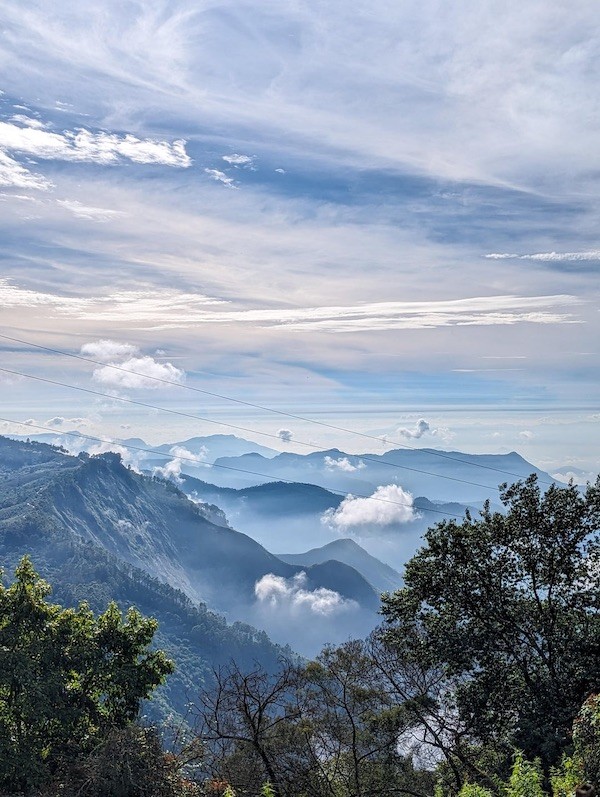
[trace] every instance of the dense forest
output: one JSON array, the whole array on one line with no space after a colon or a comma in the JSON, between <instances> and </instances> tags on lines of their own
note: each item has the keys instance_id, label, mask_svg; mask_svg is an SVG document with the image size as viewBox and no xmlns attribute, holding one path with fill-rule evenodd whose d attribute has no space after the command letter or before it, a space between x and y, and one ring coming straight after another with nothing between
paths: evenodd
<instances>
[{"instance_id":1,"label":"dense forest","mask_svg":"<svg viewBox=\"0 0 600 797\"><path fill-rule=\"evenodd\" d=\"M552 486L543 493L534 477L502 489L503 510L438 523L426 533L423 547L407 564L401 589L382 595L382 624L367 638L324 649L314 661L301 661L280 648L278 662L265 655L262 661L236 660L234 649L195 683L189 682L186 712L150 723L153 690L169 680L179 664L162 650L156 620L144 618L137 609L122 610L113 602L102 612L82 601L68 609L50 601L50 588L27 557L18 564L12 583L0 590L0 790L5 794L56 795L256 797L375 797L394 794L416 797L536 797L594 793L590 783L600 783L600 480L586 489ZM198 611L182 599L182 618ZM86 598L82 589L64 604Z\"/></svg>"}]
</instances>

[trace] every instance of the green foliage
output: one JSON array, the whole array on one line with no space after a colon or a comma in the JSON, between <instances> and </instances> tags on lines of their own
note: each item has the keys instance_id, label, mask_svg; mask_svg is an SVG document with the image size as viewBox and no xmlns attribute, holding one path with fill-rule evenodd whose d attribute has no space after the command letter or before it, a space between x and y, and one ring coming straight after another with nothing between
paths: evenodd
<instances>
[{"instance_id":1,"label":"green foliage","mask_svg":"<svg viewBox=\"0 0 600 797\"><path fill-rule=\"evenodd\" d=\"M260 797L275 797L274 791L270 783L266 781L261 788Z\"/></svg>"},{"instance_id":2,"label":"green foliage","mask_svg":"<svg viewBox=\"0 0 600 797\"><path fill-rule=\"evenodd\" d=\"M543 786L543 776L539 761L530 762L526 760L521 752L515 754L515 758L510 778L505 793L506 797L544 797Z\"/></svg>"},{"instance_id":3,"label":"green foliage","mask_svg":"<svg viewBox=\"0 0 600 797\"><path fill-rule=\"evenodd\" d=\"M550 781L553 797L571 797L575 792L575 788L584 781L583 767L580 758L565 756L561 762L560 766L552 769L551 774Z\"/></svg>"},{"instance_id":4,"label":"green foliage","mask_svg":"<svg viewBox=\"0 0 600 797\"><path fill-rule=\"evenodd\" d=\"M442 694L452 696L452 705L443 714L456 717L456 738L462 746L456 764L468 773L479 769L477 749L489 751L507 764L490 772L505 776L512 749L522 749L529 760L540 758L545 773L559 762L569 743L571 725L585 696L600 684L600 570L598 566L600 517L600 480L582 495L576 486L551 487L543 494L534 477L501 490L506 513L492 512L487 505L478 520L468 515L463 522L444 521L426 532L426 544L406 566L405 588L383 598L383 612L388 622L386 640L397 652L398 658L430 671L439 671L446 684Z\"/></svg>"},{"instance_id":5,"label":"green foliage","mask_svg":"<svg viewBox=\"0 0 600 797\"><path fill-rule=\"evenodd\" d=\"M573 740L575 748L575 759L579 762L587 780L600 785L600 694L593 694L584 703L574 723L573 732Z\"/></svg>"},{"instance_id":6,"label":"green foliage","mask_svg":"<svg viewBox=\"0 0 600 797\"><path fill-rule=\"evenodd\" d=\"M156 629L156 621L142 617L135 609L130 609L125 618L113 603L97 619L85 603L74 609L66 609L47 602L50 586L37 575L30 560L25 557L16 569L14 583L8 588L0 585L0 767L0 790L27 792L48 780L54 773L93 749L112 729L124 729L137 715L140 704L174 668L163 652L148 650Z\"/></svg>"},{"instance_id":7,"label":"green foliage","mask_svg":"<svg viewBox=\"0 0 600 797\"><path fill-rule=\"evenodd\" d=\"M492 793L487 789L479 785L467 783L464 784L459 793L459 797L492 797Z\"/></svg>"}]
</instances>

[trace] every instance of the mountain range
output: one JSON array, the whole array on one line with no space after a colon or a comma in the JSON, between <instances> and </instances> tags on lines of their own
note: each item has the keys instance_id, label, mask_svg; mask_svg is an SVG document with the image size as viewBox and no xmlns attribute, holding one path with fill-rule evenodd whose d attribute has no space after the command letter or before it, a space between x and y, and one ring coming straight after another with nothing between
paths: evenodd
<instances>
[{"instance_id":1,"label":"mountain range","mask_svg":"<svg viewBox=\"0 0 600 797\"><path fill-rule=\"evenodd\" d=\"M458 451L441 451L429 448L400 448L380 453L351 454L337 449L311 452L307 454L283 453L233 435L209 435L153 446L138 437L115 441L124 447L133 446L132 455L141 469L152 470L178 459L181 472L218 486L239 489L275 481L317 485L333 493L371 494L379 485L397 484L415 496L425 496L433 502L456 502L462 505L480 505L483 501L497 497L498 484L505 482L511 483L535 473L545 482L553 482L553 477L526 460L515 451L505 454L469 454ZM60 445L76 453L82 450L95 450L99 443L76 432L62 433L30 434L29 439ZM135 449L153 449L146 453Z\"/></svg>"},{"instance_id":2,"label":"mountain range","mask_svg":"<svg viewBox=\"0 0 600 797\"><path fill-rule=\"evenodd\" d=\"M368 630L375 622L379 594L357 570L341 561L326 561L303 566L282 561L250 537L230 527L222 510L209 504L193 502L170 481L138 473L124 466L118 454L107 453L91 457L85 453L74 456L45 444L0 439L0 555L7 546L27 553L55 538L69 541L74 545L90 545L119 561L140 569L186 594L194 602L203 602L234 620L256 622L284 643L294 639L300 652L312 652L328 640L345 638L352 628ZM301 633L293 628L294 617L301 625L311 614L310 643L304 646Z\"/></svg>"}]
</instances>

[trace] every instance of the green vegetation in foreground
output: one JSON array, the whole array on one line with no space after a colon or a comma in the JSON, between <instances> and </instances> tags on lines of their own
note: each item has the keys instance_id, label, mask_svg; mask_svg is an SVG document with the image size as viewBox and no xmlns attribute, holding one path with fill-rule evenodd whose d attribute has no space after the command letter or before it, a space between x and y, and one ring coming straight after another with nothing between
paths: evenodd
<instances>
[{"instance_id":1,"label":"green vegetation in foreground","mask_svg":"<svg viewBox=\"0 0 600 797\"><path fill-rule=\"evenodd\" d=\"M407 564L404 588L383 597L384 624L367 639L327 648L308 665L283 659L277 671L232 662L216 667L210 680L198 685L189 719L192 732L168 753L162 750L157 732L135 724L140 705L174 669L165 653L151 648L157 624L132 609L124 616L114 604L97 617L85 603L68 610L47 602L49 588L25 558L17 568L15 583L0 591L0 790L10 795L118 797L393 797L571 797L583 781L600 782L600 479L582 494L576 487L551 487L543 494L533 477L503 490L504 514L485 509L477 520L467 515L462 523L441 522L427 532L423 549ZM194 781L183 776L189 762L195 762Z\"/></svg>"}]
</instances>

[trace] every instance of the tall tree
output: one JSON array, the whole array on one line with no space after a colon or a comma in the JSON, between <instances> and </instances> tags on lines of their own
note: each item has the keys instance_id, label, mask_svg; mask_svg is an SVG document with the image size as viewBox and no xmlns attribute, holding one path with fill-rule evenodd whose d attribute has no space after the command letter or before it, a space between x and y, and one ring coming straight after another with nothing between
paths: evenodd
<instances>
[{"instance_id":1,"label":"tall tree","mask_svg":"<svg viewBox=\"0 0 600 797\"><path fill-rule=\"evenodd\" d=\"M155 620L143 618L134 608L124 618L116 605L111 604L105 613L96 618L84 603L76 609L65 609L47 602L51 587L37 575L29 558L23 558L16 571L14 583L8 588L0 585L0 790L27 793L47 780L63 766L84 755L113 730L124 728L135 718L140 704L174 667L163 652L149 649L157 626Z\"/></svg>"},{"instance_id":2,"label":"tall tree","mask_svg":"<svg viewBox=\"0 0 600 797\"><path fill-rule=\"evenodd\" d=\"M573 485L564 488L554 485L542 492L534 475L525 481L500 490L505 512L492 512L488 503L478 519L467 515L462 523L444 520L425 533L426 544L407 565L404 588L383 598L383 613L387 622L384 641L403 663L415 662L425 670L441 671L444 679L443 700L452 699L443 712L455 724L451 744L461 741L464 765L469 747L480 745L508 759L514 746L523 750L528 758L540 757L547 772L568 744L571 725L585 696L600 686L600 479L583 493Z\"/></svg>"}]
</instances>

